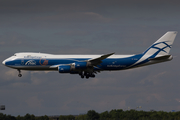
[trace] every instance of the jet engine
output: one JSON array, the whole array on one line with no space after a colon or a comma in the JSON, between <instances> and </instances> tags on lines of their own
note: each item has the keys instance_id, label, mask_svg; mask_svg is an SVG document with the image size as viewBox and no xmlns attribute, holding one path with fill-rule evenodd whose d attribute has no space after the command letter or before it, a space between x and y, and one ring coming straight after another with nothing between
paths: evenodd
<instances>
[{"instance_id":1,"label":"jet engine","mask_svg":"<svg viewBox=\"0 0 180 120\"><path fill-rule=\"evenodd\" d=\"M77 69L83 69L87 67L87 62L74 62L76 63L72 63L72 68Z\"/></svg>"},{"instance_id":2,"label":"jet engine","mask_svg":"<svg viewBox=\"0 0 180 120\"><path fill-rule=\"evenodd\" d=\"M82 61L78 62L76 62L71 64L71 69L76 70L82 69L86 69L87 67L91 66L90 62Z\"/></svg>"},{"instance_id":3,"label":"jet engine","mask_svg":"<svg viewBox=\"0 0 180 120\"><path fill-rule=\"evenodd\" d=\"M83 71L84 70L88 67L92 65L88 62L84 61L80 62L76 62L71 64L68 64L60 65L58 68L59 73L67 73L76 74Z\"/></svg>"},{"instance_id":4,"label":"jet engine","mask_svg":"<svg viewBox=\"0 0 180 120\"><path fill-rule=\"evenodd\" d=\"M62 65L58 67L59 74L60 73L70 73L71 71L71 66L69 65Z\"/></svg>"}]
</instances>

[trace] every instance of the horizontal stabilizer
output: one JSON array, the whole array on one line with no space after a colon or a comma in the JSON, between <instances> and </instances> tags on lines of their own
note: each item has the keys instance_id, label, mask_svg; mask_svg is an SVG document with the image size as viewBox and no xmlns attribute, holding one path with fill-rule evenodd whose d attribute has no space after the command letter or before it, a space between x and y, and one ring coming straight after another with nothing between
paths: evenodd
<instances>
[{"instance_id":1,"label":"horizontal stabilizer","mask_svg":"<svg viewBox=\"0 0 180 120\"><path fill-rule=\"evenodd\" d=\"M153 61L154 60L163 60L167 59L171 57L171 55L166 55L162 56L154 58L150 58L148 59Z\"/></svg>"}]
</instances>

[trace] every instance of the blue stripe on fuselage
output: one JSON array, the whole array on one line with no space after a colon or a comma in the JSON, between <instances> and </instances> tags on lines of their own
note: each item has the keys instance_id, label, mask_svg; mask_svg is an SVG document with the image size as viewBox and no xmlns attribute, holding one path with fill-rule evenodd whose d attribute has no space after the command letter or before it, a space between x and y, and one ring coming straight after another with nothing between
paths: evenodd
<instances>
[{"instance_id":1,"label":"blue stripe on fuselage","mask_svg":"<svg viewBox=\"0 0 180 120\"><path fill-rule=\"evenodd\" d=\"M133 65L133 64L139 60L142 56L142 54L137 54L139 55L135 55L131 57L123 58L116 58L112 59L114 58L110 58L103 60L104 61L100 64L102 65L97 67L100 67L104 70L121 70L129 68L129 66Z\"/></svg>"},{"instance_id":2,"label":"blue stripe on fuselage","mask_svg":"<svg viewBox=\"0 0 180 120\"><path fill-rule=\"evenodd\" d=\"M10 67L16 68L16 66L17 66L19 70L22 66L24 70L25 67L29 68L28 67L32 68L39 67L49 67L54 65L65 64L70 64L79 61L84 61L92 58L83 58L85 59L79 58L57 59L50 59L46 58L44 59L16 59L12 61L8 61L7 60L6 65ZM108 58L101 61L103 62L99 65L97 67L102 70L120 70L128 68L133 64L139 60L142 56L142 54L138 54L130 57L122 58Z\"/></svg>"}]
</instances>

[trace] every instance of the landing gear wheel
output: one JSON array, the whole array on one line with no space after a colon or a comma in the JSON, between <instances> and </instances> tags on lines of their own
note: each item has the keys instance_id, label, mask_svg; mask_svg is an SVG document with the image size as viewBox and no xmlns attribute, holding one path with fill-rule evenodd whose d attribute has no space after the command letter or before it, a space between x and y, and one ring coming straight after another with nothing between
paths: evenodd
<instances>
[{"instance_id":1,"label":"landing gear wheel","mask_svg":"<svg viewBox=\"0 0 180 120\"><path fill-rule=\"evenodd\" d=\"M86 75L86 79L90 78L88 77L90 76Z\"/></svg>"},{"instance_id":2,"label":"landing gear wheel","mask_svg":"<svg viewBox=\"0 0 180 120\"><path fill-rule=\"evenodd\" d=\"M83 74L82 76L81 74L81 78L84 78Z\"/></svg>"},{"instance_id":3,"label":"landing gear wheel","mask_svg":"<svg viewBox=\"0 0 180 120\"><path fill-rule=\"evenodd\" d=\"M22 74L18 74L18 77L22 77Z\"/></svg>"},{"instance_id":4,"label":"landing gear wheel","mask_svg":"<svg viewBox=\"0 0 180 120\"><path fill-rule=\"evenodd\" d=\"M18 69L19 75L18 73L18 77L22 77L21 71Z\"/></svg>"},{"instance_id":5,"label":"landing gear wheel","mask_svg":"<svg viewBox=\"0 0 180 120\"><path fill-rule=\"evenodd\" d=\"M95 76L93 73L91 77L94 78Z\"/></svg>"}]
</instances>

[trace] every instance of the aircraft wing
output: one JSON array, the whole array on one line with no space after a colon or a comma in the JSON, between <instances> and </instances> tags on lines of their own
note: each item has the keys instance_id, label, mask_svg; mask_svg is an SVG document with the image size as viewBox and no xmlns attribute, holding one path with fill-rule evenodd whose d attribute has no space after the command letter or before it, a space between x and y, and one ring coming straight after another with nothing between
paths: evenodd
<instances>
[{"instance_id":1,"label":"aircraft wing","mask_svg":"<svg viewBox=\"0 0 180 120\"><path fill-rule=\"evenodd\" d=\"M111 53L109 54L105 54L97 58L95 58L87 60L88 63L89 61L91 65L95 66L101 64L103 59L105 59L114 54L115 53Z\"/></svg>"},{"instance_id":2,"label":"aircraft wing","mask_svg":"<svg viewBox=\"0 0 180 120\"><path fill-rule=\"evenodd\" d=\"M114 54L115 53L111 53L109 54L105 54L97 58L93 58L85 61L88 63L92 66L96 66L102 63L102 60L105 59L110 56ZM56 68L61 65L63 64L60 64L56 65L50 66L50 68ZM70 64L65 64L68 65L72 65Z\"/></svg>"}]
</instances>

